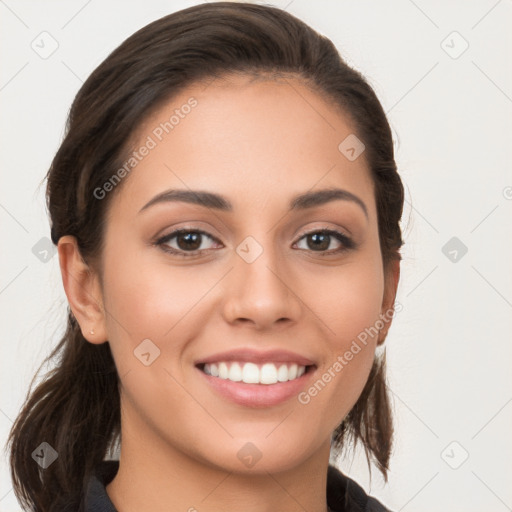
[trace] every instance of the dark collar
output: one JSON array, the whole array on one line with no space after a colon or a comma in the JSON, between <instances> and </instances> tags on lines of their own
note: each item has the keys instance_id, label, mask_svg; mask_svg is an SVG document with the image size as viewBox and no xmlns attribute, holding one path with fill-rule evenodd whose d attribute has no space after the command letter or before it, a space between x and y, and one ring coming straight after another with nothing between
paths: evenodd
<instances>
[{"instance_id":1,"label":"dark collar","mask_svg":"<svg viewBox=\"0 0 512 512\"><path fill-rule=\"evenodd\" d=\"M333 466L329 464L327 482L327 503L331 512L391 512L374 498L367 495L360 485L342 473ZM106 485L112 481L118 470L119 466L119 460L104 460L96 469L96 473L90 478L86 492L84 512L117 512L106 491Z\"/></svg>"},{"instance_id":2,"label":"dark collar","mask_svg":"<svg viewBox=\"0 0 512 512\"><path fill-rule=\"evenodd\" d=\"M86 491L84 512L117 512L106 491L106 485L112 481L118 470L119 466L119 460L104 460L97 466L95 475L91 476Z\"/></svg>"}]
</instances>

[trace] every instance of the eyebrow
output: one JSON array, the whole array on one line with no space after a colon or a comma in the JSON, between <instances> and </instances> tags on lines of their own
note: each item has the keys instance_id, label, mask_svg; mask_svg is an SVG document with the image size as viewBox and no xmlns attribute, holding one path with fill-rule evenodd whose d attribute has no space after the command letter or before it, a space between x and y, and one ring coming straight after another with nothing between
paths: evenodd
<instances>
[{"instance_id":1,"label":"eyebrow","mask_svg":"<svg viewBox=\"0 0 512 512\"><path fill-rule=\"evenodd\" d=\"M171 202L184 202L198 205L222 211L229 212L233 212L233 205L226 197L212 192L187 190L183 189L171 189L158 194L142 207L139 213L156 204ZM340 200L349 201L359 205L368 219L368 211L364 202L357 196L347 190L336 188L332 188L309 192L296 196L289 202L289 209L293 211L302 210L322 205L335 200Z\"/></svg>"}]
</instances>

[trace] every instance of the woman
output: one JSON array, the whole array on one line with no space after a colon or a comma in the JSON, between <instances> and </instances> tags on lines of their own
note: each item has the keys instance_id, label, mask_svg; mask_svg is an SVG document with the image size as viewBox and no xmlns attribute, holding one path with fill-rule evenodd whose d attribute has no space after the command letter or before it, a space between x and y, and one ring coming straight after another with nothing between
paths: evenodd
<instances>
[{"instance_id":1,"label":"woman","mask_svg":"<svg viewBox=\"0 0 512 512\"><path fill-rule=\"evenodd\" d=\"M218 2L194 6L157 20L132 35L95 70L77 94L69 115L67 132L48 173L47 197L53 243L57 244L64 288L69 302L67 330L50 358L58 358L55 369L29 396L9 435L12 477L17 498L32 510L138 510L307 510L311 512L388 510L354 481L329 464L330 456L359 442L387 480L393 430L385 379L385 354L378 354L391 324L399 275L403 189L394 159L391 131L380 103L363 77L344 63L331 41L283 10L256 4ZM120 447L119 461L105 460L118 443Z\"/></svg>"}]
</instances>

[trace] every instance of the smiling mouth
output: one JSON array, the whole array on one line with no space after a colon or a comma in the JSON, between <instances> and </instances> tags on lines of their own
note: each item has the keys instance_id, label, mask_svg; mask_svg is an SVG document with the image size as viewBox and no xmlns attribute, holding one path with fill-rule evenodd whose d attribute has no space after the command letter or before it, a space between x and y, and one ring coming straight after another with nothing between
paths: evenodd
<instances>
[{"instance_id":1,"label":"smiling mouth","mask_svg":"<svg viewBox=\"0 0 512 512\"><path fill-rule=\"evenodd\" d=\"M294 363L272 363L256 364L251 362L229 361L221 361L214 363L205 363L198 365L198 368L206 374L217 378L234 382L242 382L248 384L258 384L269 385L296 380L306 373L314 369L315 365L309 365L305 366Z\"/></svg>"}]
</instances>

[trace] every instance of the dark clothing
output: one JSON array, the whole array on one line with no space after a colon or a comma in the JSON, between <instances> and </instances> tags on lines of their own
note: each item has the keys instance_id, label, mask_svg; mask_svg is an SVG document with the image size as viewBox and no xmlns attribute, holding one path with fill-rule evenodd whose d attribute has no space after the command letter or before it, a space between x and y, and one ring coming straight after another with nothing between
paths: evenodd
<instances>
[{"instance_id":1,"label":"dark clothing","mask_svg":"<svg viewBox=\"0 0 512 512\"><path fill-rule=\"evenodd\" d=\"M391 512L374 498L367 495L361 486L329 464L327 483L327 503L331 512ZM86 492L84 512L117 512L106 491L106 485L112 481L119 468L119 460L105 460L97 467L95 475L90 478Z\"/></svg>"}]
</instances>

